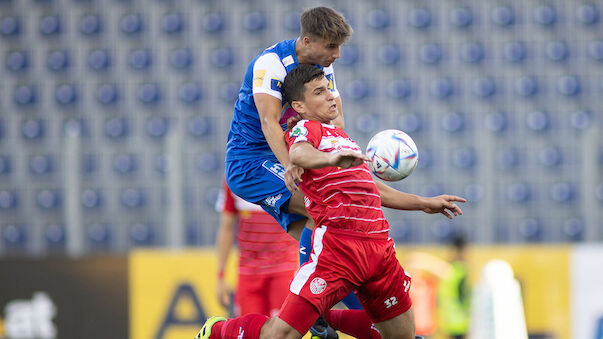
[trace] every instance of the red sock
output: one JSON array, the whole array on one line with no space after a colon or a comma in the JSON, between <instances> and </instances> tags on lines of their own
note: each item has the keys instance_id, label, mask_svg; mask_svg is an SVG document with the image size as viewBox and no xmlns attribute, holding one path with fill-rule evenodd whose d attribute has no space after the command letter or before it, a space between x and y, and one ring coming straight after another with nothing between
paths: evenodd
<instances>
[{"instance_id":1,"label":"red sock","mask_svg":"<svg viewBox=\"0 0 603 339\"><path fill-rule=\"evenodd\" d=\"M325 315L325 320L335 329L359 339L380 339L381 337L379 332L366 313L362 310L328 310Z\"/></svg>"},{"instance_id":2,"label":"red sock","mask_svg":"<svg viewBox=\"0 0 603 339\"><path fill-rule=\"evenodd\" d=\"M243 316L227 320L223 322L219 322L213 325L210 339L259 339L261 329L264 324L269 318L264 315L256 313L251 313Z\"/></svg>"}]
</instances>

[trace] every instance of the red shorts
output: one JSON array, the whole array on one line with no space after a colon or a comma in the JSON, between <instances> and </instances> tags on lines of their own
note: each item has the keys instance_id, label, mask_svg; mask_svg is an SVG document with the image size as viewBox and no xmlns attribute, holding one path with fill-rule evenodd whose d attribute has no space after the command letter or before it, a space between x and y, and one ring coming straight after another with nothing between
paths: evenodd
<instances>
[{"instance_id":1,"label":"red shorts","mask_svg":"<svg viewBox=\"0 0 603 339\"><path fill-rule=\"evenodd\" d=\"M342 231L321 226L316 228L313 239L313 249L310 262L301 267L291 284L290 291L306 300L315 307L319 314L323 314L329 309L343 299L351 291L355 291L366 312L374 323L383 322L406 312L412 305L409 295L411 279L405 272L395 256L394 242L385 234L367 234ZM299 330L304 328L299 324L289 324ZM287 302L280 313L286 314ZM302 317L298 312L297 317Z\"/></svg>"},{"instance_id":2,"label":"red shorts","mask_svg":"<svg viewBox=\"0 0 603 339\"><path fill-rule=\"evenodd\" d=\"M235 299L235 308L237 314L242 315L252 313L259 313L270 317L276 314L289 293L288 288L294 275L295 271L288 271L278 273L251 275L239 275L239 279Z\"/></svg>"}]
</instances>

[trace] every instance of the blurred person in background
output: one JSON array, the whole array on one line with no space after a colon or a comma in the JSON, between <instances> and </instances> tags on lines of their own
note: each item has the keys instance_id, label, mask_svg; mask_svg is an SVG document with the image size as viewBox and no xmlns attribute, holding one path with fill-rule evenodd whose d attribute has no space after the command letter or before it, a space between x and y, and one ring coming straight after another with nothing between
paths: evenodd
<instances>
[{"instance_id":1,"label":"blurred person in background","mask_svg":"<svg viewBox=\"0 0 603 339\"><path fill-rule=\"evenodd\" d=\"M276 221L258 205L250 203L233 194L224 181L223 188L216 204L216 208L221 215L219 228L216 241L216 248L218 260L218 271L217 296L220 304L232 312L232 316L250 313L259 313L268 316L272 316L276 314L288 294L288 287L298 267L297 249L299 244L288 235L284 233ZM231 301L232 290L224 278L226 265L232 249L236 232L239 251L238 272L238 280L233 306Z\"/></svg>"},{"instance_id":2,"label":"blurred person in background","mask_svg":"<svg viewBox=\"0 0 603 339\"><path fill-rule=\"evenodd\" d=\"M451 241L450 266L446 273L439 282L437 292L437 302L438 324L440 331L451 339L464 339L469 330L470 308L470 300L471 292L467 282L468 276L468 265L465 256L466 239L460 234L456 234Z\"/></svg>"}]
</instances>

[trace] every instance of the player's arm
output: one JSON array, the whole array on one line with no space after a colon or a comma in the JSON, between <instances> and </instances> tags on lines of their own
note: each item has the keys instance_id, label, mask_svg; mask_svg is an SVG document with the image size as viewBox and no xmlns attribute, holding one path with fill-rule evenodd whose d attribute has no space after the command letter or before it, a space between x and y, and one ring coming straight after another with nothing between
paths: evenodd
<instances>
[{"instance_id":1,"label":"player's arm","mask_svg":"<svg viewBox=\"0 0 603 339\"><path fill-rule=\"evenodd\" d=\"M293 144L290 149L289 154L291 162L295 165L303 168L314 169L332 166L347 168L360 165L364 162L368 160L367 156L363 154L351 151L344 151L333 153L322 152L313 147L309 142L299 142Z\"/></svg>"},{"instance_id":2,"label":"player's arm","mask_svg":"<svg viewBox=\"0 0 603 339\"><path fill-rule=\"evenodd\" d=\"M221 305L228 308L230 301L230 296L231 290L224 279L224 273L234 240L236 214L228 211L222 211L221 214L219 228L217 233L216 244L218 271L218 281L216 293Z\"/></svg>"},{"instance_id":3,"label":"player's arm","mask_svg":"<svg viewBox=\"0 0 603 339\"><path fill-rule=\"evenodd\" d=\"M450 219L454 216L462 215L462 210L453 202L467 202L464 198L452 195L443 195L427 198L399 191L379 181L375 181L381 197L381 204L385 207L401 210L421 210L429 214L440 213Z\"/></svg>"}]
</instances>

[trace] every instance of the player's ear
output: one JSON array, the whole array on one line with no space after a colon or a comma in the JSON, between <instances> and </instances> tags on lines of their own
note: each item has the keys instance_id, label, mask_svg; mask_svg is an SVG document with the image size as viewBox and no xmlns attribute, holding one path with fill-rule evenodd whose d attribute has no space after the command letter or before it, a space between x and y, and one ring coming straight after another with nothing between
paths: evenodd
<instances>
[{"instance_id":1,"label":"player's ear","mask_svg":"<svg viewBox=\"0 0 603 339\"><path fill-rule=\"evenodd\" d=\"M304 106L303 102L299 101L293 101L291 102L291 106L296 112L300 113L304 113Z\"/></svg>"}]
</instances>

